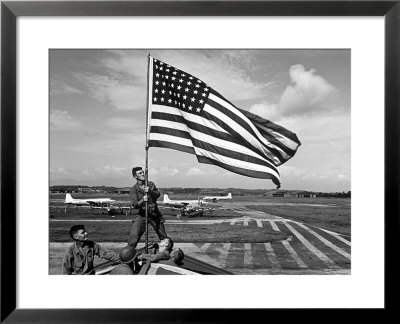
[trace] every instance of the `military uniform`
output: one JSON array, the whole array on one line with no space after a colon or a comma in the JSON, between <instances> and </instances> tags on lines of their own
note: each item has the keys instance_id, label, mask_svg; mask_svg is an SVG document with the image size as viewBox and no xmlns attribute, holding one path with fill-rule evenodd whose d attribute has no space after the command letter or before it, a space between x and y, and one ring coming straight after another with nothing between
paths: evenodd
<instances>
[{"instance_id":1,"label":"military uniform","mask_svg":"<svg viewBox=\"0 0 400 324\"><path fill-rule=\"evenodd\" d=\"M112 251L107 250L103 248L99 244L92 241L83 241L81 247L78 246L77 242L73 243L66 251L63 259L62 268L62 273L67 275L76 274L83 275L94 274L94 267L93 263L95 255L101 258L112 261L117 262L121 262L118 254Z\"/></svg>"},{"instance_id":2,"label":"military uniform","mask_svg":"<svg viewBox=\"0 0 400 324\"><path fill-rule=\"evenodd\" d=\"M145 219L145 202L142 202L139 206L139 201L143 199L145 192L143 188L141 188L137 183L130 189L130 195L132 206L136 209L138 209L138 215L131 221L133 222L130 233L129 238L128 244L134 248L136 248L138 242L145 231L146 222ZM164 224L165 220L159 210L156 202L160 195L160 193L153 182L149 181L148 184L148 223L152 225L160 240L164 239L167 237L165 228Z\"/></svg>"}]
</instances>

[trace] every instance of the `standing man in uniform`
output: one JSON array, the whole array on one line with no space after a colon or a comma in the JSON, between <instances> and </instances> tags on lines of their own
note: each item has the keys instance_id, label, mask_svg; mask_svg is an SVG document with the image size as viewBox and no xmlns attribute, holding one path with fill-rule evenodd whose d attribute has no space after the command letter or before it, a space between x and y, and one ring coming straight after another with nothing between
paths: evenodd
<instances>
[{"instance_id":1,"label":"standing man in uniform","mask_svg":"<svg viewBox=\"0 0 400 324\"><path fill-rule=\"evenodd\" d=\"M167 238L167 236L164 224L165 220L159 210L156 202L160 195L160 193L152 181L148 181L148 186L145 188L145 175L143 169L140 167L134 167L132 170L132 175L137 181L135 185L131 188L130 193L131 202L134 209L138 209L139 211L138 215L131 221L133 222L129 238L128 245L135 249L138 243L145 230L146 226L145 213L146 200L148 203L148 223L151 224L160 240Z\"/></svg>"}]
</instances>

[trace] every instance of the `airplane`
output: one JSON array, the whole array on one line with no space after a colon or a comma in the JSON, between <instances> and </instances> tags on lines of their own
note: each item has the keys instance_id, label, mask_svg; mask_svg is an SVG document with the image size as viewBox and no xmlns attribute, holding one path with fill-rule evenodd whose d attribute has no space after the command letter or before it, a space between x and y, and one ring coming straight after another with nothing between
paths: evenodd
<instances>
[{"instance_id":1,"label":"airplane","mask_svg":"<svg viewBox=\"0 0 400 324\"><path fill-rule=\"evenodd\" d=\"M82 199L76 199L72 198L71 194L67 193L65 199L65 203L67 207L72 205L77 206L89 206L91 209L109 207L115 202L115 200L108 198L102 198Z\"/></svg>"},{"instance_id":2,"label":"airplane","mask_svg":"<svg viewBox=\"0 0 400 324\"><path fill-rule=\"evenodd\" d=\"M181 211L177 216L178 220L179 219L183 216L198 216L196 215L202 216L204 211L211 211L214 209L212 208L207 208L203 206L209 203L203 201L203 199L193 200L173 200L169 199L168 195L164 193L164 198L162 203L167 207L177 210L181 210Z\"/></svg>"},{"instance_id":3,"label":"airplane","mask_svg":"<svg viewBox=\"0 0 400 324\"><path fill-rule=\"evenodd\" d=\"M231 193L228 193L227 196L209 196L203 197L203 200L212 200L214 202L218 200L221 200L232 199L232 197Z\"/></svg>"}]
</instances>

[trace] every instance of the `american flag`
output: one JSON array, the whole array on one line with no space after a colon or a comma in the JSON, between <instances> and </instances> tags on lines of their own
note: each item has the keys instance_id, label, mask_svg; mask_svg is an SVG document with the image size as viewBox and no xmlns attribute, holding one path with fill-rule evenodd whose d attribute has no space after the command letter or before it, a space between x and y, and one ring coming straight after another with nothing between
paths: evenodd
<instances>
[{"instance_id":1,"label":"american flag","mask_svg":"<svg viewBox=\"0 0 400 324\"><path fill-rule=\"evenodd\" d=\"M236 107L203 81L192 75L154 58L149 57L149 147L160 147L178 150L196 155L198 162L216 165L232 172L246 176L257 178L271 179L279 188L280 176L276 167L293 157L301 143L295 134L284 128L249 112Z\"/></svg>"}]
</instances>

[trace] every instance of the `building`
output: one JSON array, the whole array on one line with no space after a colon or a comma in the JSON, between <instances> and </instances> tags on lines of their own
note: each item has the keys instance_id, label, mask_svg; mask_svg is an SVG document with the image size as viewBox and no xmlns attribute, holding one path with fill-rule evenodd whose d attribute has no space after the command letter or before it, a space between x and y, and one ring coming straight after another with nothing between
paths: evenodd
<instances>
[{"instance_id":1,"label":"building","mask_svg":"<svg viewBox=\"0 0 400 324\"><path fill-rule=\"evenodd\" d=\"M318 196L314 193L312 192L308 192L304 191L303 192L299 192L297 195L297 197L308 198L315 198Z\"/></svg>"},{"instance_id":2,"label":"building","mask_svg":"<svg viewBox=\"0 0 400 324\"><path fill-rule=\"evenodd\" d=\"M273 198L316 198L317 196L316 194L312 192L291 190L293 191L285 190L273 190L275 191L271 191L266 194L266 197Z\"/></svg>"},{"instance_id":3,"label":"building","mask_svg":"<svg viewBox=\"0 0 400 324\"><path fill-rule=\"evenodd\" d=\"M130 193L130 189L132 188L129 187L125 187L123 188L119 188L114 191L114 193L119 194L128 194Z\"/></svg>"}]
</instances>

